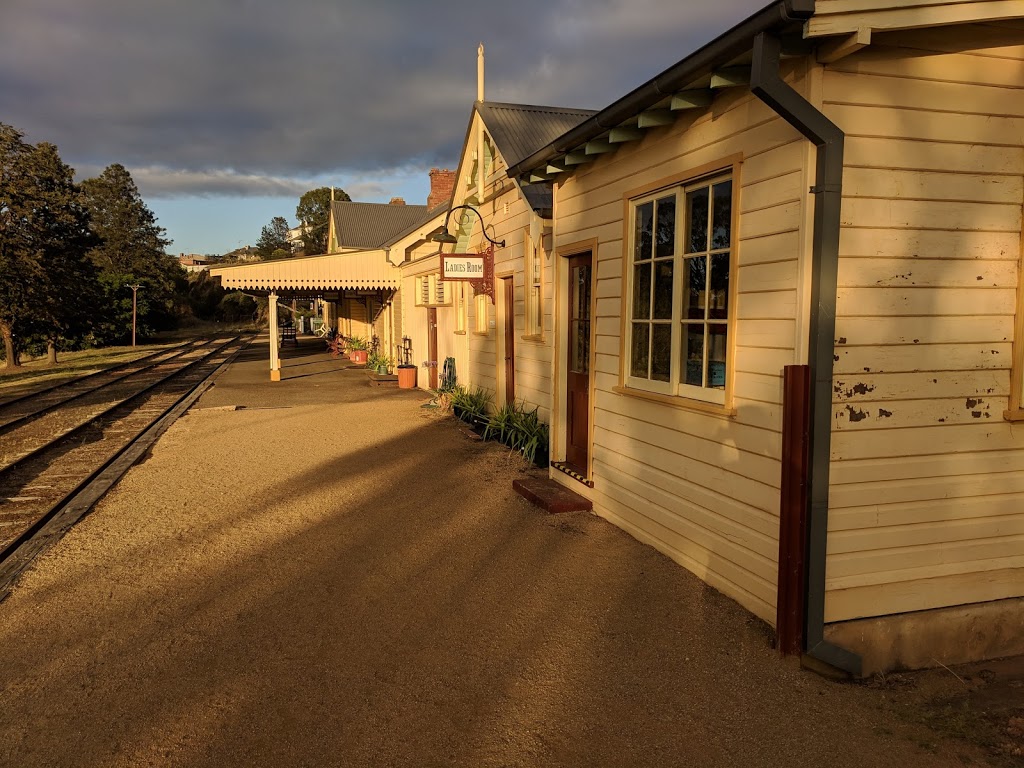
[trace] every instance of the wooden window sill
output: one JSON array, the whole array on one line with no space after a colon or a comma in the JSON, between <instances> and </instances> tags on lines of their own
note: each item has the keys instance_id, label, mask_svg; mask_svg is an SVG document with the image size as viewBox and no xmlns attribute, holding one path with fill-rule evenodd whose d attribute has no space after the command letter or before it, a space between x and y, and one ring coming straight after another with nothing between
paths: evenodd
<instances>
[{"instance_id":1,"label":"wooden window sill","mask_svg":"<svg viewBox=\"0 0 1024 768\"><path fill-rule=\"evenodd\" d=\"M541 343L545 343L545 336L541 334L525 334L521 336L521 340L525 341Z\"/></svg>"},{"instance_id":2,"label":"wooden window sill","mask_svg":"<svg viewBox=\"0 0 1024 768\"><path fill-rule=\"evenodd\" d=\"M1003 413L1003 419L1009 422L1020 422L1024 421L1024 409L1016 409L1012 410L1005 410Z\"/></svg>"},{"instance_id":3,"label":"wooden window sill","mask_svg":"<svg viewBox=\"0 0 1024 768\"><path fill-rule=\"evenodd\" d=\"M714 403L705 402L689 398L660 394L616 385L612 390L616 394L642 399L676 408L729 418L736 417L736 409Z\"/></svg>"},{"instance_id":4,"label":"wooden window sill","mask_svg":"<svg viewBox=\"0 0 1024 768\"><path fill-rule=\"evenodd\" d=\"M488 331L472 331L473 335L477 336L481 336L485 337L490 336L490 332Z\"/></svg>"},{"instance_id":5,"label":"wooden window sill","mask_svg":"<svg viewBox=\"0 0 1024 768\"><path fill-rule=\"evenodd\" d=\"M458 330L454 331L453 330L453 334L463 336L467 335L467 332L463 330L462 331Z\"/></svg>"}]
</instances>

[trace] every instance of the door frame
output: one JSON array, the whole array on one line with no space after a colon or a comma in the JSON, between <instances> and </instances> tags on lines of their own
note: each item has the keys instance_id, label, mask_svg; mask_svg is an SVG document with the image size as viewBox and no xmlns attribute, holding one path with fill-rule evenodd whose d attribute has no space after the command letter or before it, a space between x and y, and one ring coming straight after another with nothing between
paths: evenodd
<instances>
[{"instance_id":1,"label":"door frame","mask_svg":"<svg viewBox=\"0 0 1024 768\"><path fill-rule=\"evenodd\" d=\"M437 307L426 307L427 317L427 328L428 364L429 386L431 390L436 390L438 386L438 357Z\"/></svg>"},{"instance_id":2,"label":"door frame","mask_svg":"<svg viewBox=\"0 0 1024 768\"><path fill-rule=\"evenodd\" d=\"M585 470L587 479L593 476L593 460L595 393L596 338L597 318L598 253L599 243L597 238L567 244L555 248L555 274L554 278L555 308L554 372L552 384L553 397L551 434L552 442L552 457L565 461L567 446L568 413L566 392L568 371L569 258L589 251L591 255L591 324L589 366L588 431L588 458ZM562 474L553 469L550 476L557 476Z\"/></svg>"},{"instance_id":3,"label":"door frame","mask_svg":"<svg viewBox=\"0 0 1024 768\"><path fill-rule=\"evenodd\" d=\"M498 365L502 368L505 404L512 404L515 400L515 356L516 352L515 337L515 298L514 275L497 278L502 286L502 310L500 314L501 326L501 353L498 357Z\"/></svg>"}]
</instances>

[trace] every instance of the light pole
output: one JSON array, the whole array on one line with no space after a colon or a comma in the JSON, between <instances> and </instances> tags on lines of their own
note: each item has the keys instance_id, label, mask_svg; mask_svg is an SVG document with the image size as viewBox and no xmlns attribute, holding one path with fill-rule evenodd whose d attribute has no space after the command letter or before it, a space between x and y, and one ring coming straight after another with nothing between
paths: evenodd
<instances>
[{"instance_id":1,"label":"light pole","mask_svg":"<svg viewBox=\"0 0 1024 768\"><path fill-rule=\"evenodd\" d=\"M132 347L136 347L136 329L137 307L137 292L142 286L139 284L132 284L128 286L132 289L133 293L132 327Z\"/></svg>"}]
</instances>

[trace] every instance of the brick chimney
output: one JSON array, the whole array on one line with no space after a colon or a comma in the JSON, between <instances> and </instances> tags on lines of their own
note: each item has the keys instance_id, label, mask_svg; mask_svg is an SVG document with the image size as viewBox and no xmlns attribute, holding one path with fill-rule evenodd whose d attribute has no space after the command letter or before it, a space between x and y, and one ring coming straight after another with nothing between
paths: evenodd
<instances>
[{"instance_id":1,"label":"brick chimney","mask_svg":"<svg viewBox=\"0 0 1024 768\"><path fill-rule=\"evenodd\" d=\"M444 169L434 168L429 171L431 187L427 202L428 210L431 210L437 206L446 203L451 199L454 187L456 170L450 169Z\"/></svg>"},{"instance_id":2,"label":"brick chimney","mask_svg":"<svg viewBox=\"0 0 1024 768\"><path fill-rule=\"evenodd\" d=\"M390 201L389 200L389 205L399 205L403 206L406 205L404 198L400 197L392 197Z\"/></svg>"}]
</instances>

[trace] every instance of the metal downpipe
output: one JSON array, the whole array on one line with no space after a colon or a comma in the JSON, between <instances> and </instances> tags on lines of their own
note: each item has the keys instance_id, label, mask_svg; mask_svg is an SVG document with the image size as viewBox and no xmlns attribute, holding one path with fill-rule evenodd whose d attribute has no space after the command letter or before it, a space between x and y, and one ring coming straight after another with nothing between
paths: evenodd
<instances>
[{"instance_id":1,"label":"metal downpipe","mask_svg":"<svg viewBox=\"0 0 1024 768\"><path fill-rule=\"evenodd\" d=\"M824 639L825 574L827 541L835 322L844 146L844 133L779 76L781 45L777 37L761 31L754 40L750 90L817 147L815 186L810 189L815 196L812 247L811 310L809 326L810 412L811 425L809 444L808 495L809 500L806 595L804 637L806 653L813 658L859 677L863 666L860 656Z\"/></svg>"}]
</instances>

